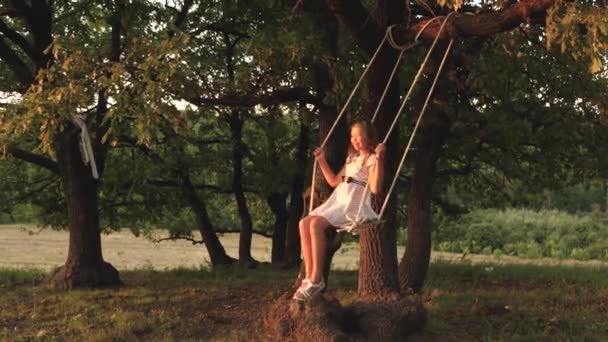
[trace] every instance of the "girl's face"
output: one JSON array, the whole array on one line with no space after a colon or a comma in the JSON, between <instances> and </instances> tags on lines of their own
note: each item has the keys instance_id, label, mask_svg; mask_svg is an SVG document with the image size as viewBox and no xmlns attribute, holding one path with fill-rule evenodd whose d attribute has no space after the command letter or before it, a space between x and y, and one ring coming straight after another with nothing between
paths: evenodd
<instances>
[{"instance_id":1,"label":"girl's face","mask_svg":"<svg viewBox=\"0 0 608 342\"><path fill-rule=\"evenodd\" d=\"M356 124L351 127L350 141L353 148L358 152L370 152L370 144L368 139L364 128L360 124Z\"/></svg>"}]
</instances>

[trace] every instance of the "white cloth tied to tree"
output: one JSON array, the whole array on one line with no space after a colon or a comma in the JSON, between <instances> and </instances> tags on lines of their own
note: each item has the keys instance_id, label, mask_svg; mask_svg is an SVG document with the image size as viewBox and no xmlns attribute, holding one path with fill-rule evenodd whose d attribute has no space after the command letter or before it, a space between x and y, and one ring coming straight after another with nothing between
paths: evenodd
<instances>
[{"instance_id":1,"label":"white cloth tied to tree","mask_svg":"<svg viewBox=\"0 0 608 342\"><path fill-rule=\"evenodd\" d=\"M91 168L93 179L99 179L98 171L96 166L94 154L85 118L83 115L72 115L72 122L80 128L80 151L85 165L89 164Z\"/></svg>"}]
</instances>

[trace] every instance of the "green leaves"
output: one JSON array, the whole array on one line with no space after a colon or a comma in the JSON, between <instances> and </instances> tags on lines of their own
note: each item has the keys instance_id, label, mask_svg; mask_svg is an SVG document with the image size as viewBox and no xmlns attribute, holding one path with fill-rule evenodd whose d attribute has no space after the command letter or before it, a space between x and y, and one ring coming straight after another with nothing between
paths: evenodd
<instances>
[{"instance_id":1,"label":"green leaves","mask_svg":"<svg viewBox=\"0 0 608 342\"><path fill-rule=\"evenodd\" d=\"M142 38L133 39L130 43L133 48L126 52L124 60L117 62L112 62L95 55L94 51L62 47L60 41L56 41L48 51L54 56L55 62L47 68L38 72L35 83L31 85L18 104L10 105L0 118L0 129L4 146L13 138L34 130L38 130L39 149L47 154L51 151L54 135L63 129L70 120L72 115L93 113L101 95L111 103L104 119L110 125L118 125L127 120L133 120L131 125L134 134L141 143L149 144L153 134L157 134L154 127L162 121L168 121L177 129L183 129L183 118L172 102L171 91L177 86L173 81L180 62L180 50L188 41L186 34L158 41ZM108 140L107 135L102 138L104 142Z\"/></svg>"},{"instance_id":2,"label":"green leaves","mask_svg":"<svg viewBox=\"0 0 608 342\"><path fill-rule=\"evenodd\" d=\"M442 226L435 235L434 247L439 250L462 253L509 255L532 258L545 257L585 260L595 259L600 260L608 260L606 249L608 245L608 222L602 213L572 214L555 210L543 210L535 211L527 209L510 209L501 210L491 209L473 211L457 220L444 222Z\"/></svg>"},{"instance_id":3,"label":"green leaves","mask_svg":"<svg viewBox=\"0 0 608 342\"><path fill-rule=\"evenodd\" d=\"M596 7L582 1L566 2L560 0L548 11L547 18L547 38L546 42L549 49L558 45L562 53L568 52L577 60L583 61L589 64L589 72L596 73L602 70L603 64L603 59L608 51L608 9L600 7Z\"/></svg>"}]
</instances>

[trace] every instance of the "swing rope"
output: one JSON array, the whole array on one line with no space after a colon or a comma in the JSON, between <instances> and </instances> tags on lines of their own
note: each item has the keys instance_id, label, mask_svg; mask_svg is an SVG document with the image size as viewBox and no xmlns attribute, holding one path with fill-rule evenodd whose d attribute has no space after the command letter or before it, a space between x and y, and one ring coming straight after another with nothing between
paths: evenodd
<instances>
[{"instance_id":1,"label":"swing rope","mask_svg":"<svg viewBox=\"0 0 608 342\"><path fill-rule=\"evenodd\" d=\"M415 38L415 42L408 45L405 48L401 49L401 52L394 66L386 86L376 108L371 120L371 123L374 123L385 97L387 93L392 80L395 74L400 61L405 51L410 48L419 44L418 40L420 36L433 21L440 17L434 17L426 23L422 27L417 34ZM394 40L392 33L392 29L398 25L391 25L387 30L387 38L390 45L395 48L400 48ZM428 54L424 61L419 70L418 74L413 82L412 87L417 81L421 72L420 72L424 67L428 58ZM431 46L430 51L435 47L435 41ZM405 102L409 96L411 88L404 101ZM401 112L401 108L399 112Z\"/></svg>"},{"instance_id":2,"label":"swing rope","mask_svg":"<svg viewBox=\"0 0 608 342\"><path fill-rule=\"evenodd\" d=\"M396 62L392 73L384 93L383 98L386 93L386 91L396 71L398 65L405 51L418 44L417 42L415 43L402 46L397 45L392 36L392 28L396 25L392 25L388 29L373 55L350 94L348 98L325 137L320 146L321 150L326 145L331 135L335 129L339 121L346 111L346 109L349 105L353 97L376 58L385 42L388 40L390 45L394 48L400 50L401 52ZM312 211L314 203L314 196L316 180L316 170L318 166L318 160L315 158L313 166L312 183L308 212ZM379 106L376 112L378 112Z\"/></svg>"},{"instance_id":3,"label":"swing rope","mask_svg":"<svg viewBox=\"0 0 608 342\"><path fill-rule=\"evenodd\" d=\"M442 70L446 60L455 39L451 39L445 52L440 65L437 73L435 77L420 114L419 115L414 128L410 137L396 173L383 204L378 217L381 218L386 208L389 199L397 180L405 161L407 154L410 149L413 139L421 121L422 117L425 112L435 87L437 81Z\"/></svg>"},{"instance_id":4,"label":"swing rope","mask_svg":"<svg viewBox=\"0 0 608 342\"><path fill-rule=\"evenodd\" d=\"M418 128L434 90L435 85L442 70L453 43L453 38L449 43L445 51L441 62L434 79L422 109L419 115L414 128L411 134L400 163L383 203L382 207L378 215L377 222L380 222L389 200L397 180ZM413 82L408 91L383 141L383 145L386 143L407 102L425 67L431 54L435 47L439 37L443 31L449 18L455 11L446 16L415 77ZM366 196L369 189L369 178L366 182L365 189L360 201L353 225L349 226L346 230L351 231L358 225L361 211ZM416 41L420 35L432 21L439 17L435 17L427 22L419 32L416 37ZM371 123L373 123L376 117L375 113ZM378 107L379 108L382 101L381 99Z\"/></svg>"},{"instance_id":5,"label":"swing rope","mask_svg":"<svg viewBox=\"0 0 608 342\"><path fill-rule=\"evenodd\" d=\"M360 85L364 76L366 75L385 41L388 40L390 45L401 50L372 118L371 122L374 122L403 55L404 51L418 44L419 37L432 22L441 17L435 17L428 21L420 30L416 36L415 43L400 47L396 44L392 35L392 30L395 25L389 27L384 37L350 95L347 101L328 132L320 147L322 149L325 145L340 119L343 115L355 92ZM453 38L447 47L440 65L430 90L409 140L397 171L388 192L378 217L378 223L383 214L387 204L412 142L422 117L425 111L450 50L453 43ZM410 87L383 140L385 145L408 100L425 67L432 52L449 18L455 11L446 16ZM363 203L369 189L369 179L365 185L364 193L361 198L355 222L344 230L352 231L358 223L359 218ZM309 214L312 209L314 202L314 195L316 179L316 170L318 162L315 157L313 168L311 196L309 207Z\"/></svg>"}]
</instances>

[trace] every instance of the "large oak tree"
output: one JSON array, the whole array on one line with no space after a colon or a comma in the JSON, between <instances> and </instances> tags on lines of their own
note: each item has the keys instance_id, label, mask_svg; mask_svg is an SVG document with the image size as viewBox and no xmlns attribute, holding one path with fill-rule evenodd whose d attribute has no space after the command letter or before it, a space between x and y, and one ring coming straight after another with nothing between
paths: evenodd
<instances>
[{"instance_id":1,"label":"large oak tree","mask_svg":"<svg viewBox=\"0 0 608 342\"><path fill-rule=\"evenodd\" d=\"M70 229L69 251L65 264L52 272L47 279L51 285L64 288L119 285L121 281L115 268L103 260L100 236L99 189L112 139L112 131L119 127L132 133L143 143L149 140L155 122L175 111L157 91L171 79L170 75L176 69L172 63L179 55L174 49L181 39L157 36L145 14L154 8L144 3L131 3L123 0L90 2L79 4L39 0L27 1L5 1L0 9L0 58L4 63L4 67L12 72L12 77L3 76L3 91L19 92L18 101L5 107L0 115L0 139L5 151L13 157L32 163L53 172L61 179L68 218L62 222ZM82 124L88 126L92 154L87 154L84 163L87 140L82 133Z\"/></svg>"}]
</instances>

